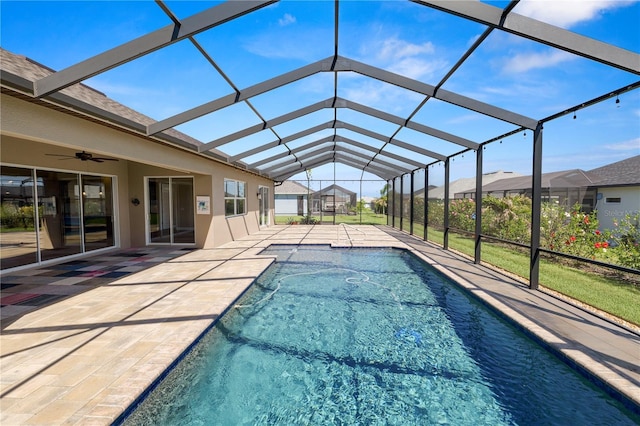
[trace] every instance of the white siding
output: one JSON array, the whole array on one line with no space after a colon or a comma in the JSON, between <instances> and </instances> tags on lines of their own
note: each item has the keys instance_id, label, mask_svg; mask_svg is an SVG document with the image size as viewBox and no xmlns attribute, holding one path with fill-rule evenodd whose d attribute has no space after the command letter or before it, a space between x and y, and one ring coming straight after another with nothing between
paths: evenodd
<instances>
[{"instance_id":1,"label":"white siding","mask_svg":"<svg viewBox=\"0 0 640 426\"><path fill-rule=\"evenodd\" d=\"M275 214L278 215L299 216L298 207L298 195L291 195L277 194L275 197ZM304 197L303 206L303 211L305 215L307 211L307 202L306 197Z\"/></svg>"},{"instance_id":2,"label":"white siding","mask_svg":"<svg viewBox=\"0 0 640 426\"><path fill-rule=\"evenodd\" d=\"M596 205L598 219L600 229L607 229L614 230L613 220L622 218L627 214L633 214L640 211L640 186L624 187L598 188L598 199ZM615 199L620 198L620 203L607 202L607 199Z\"/></svg>"}]
</instances>

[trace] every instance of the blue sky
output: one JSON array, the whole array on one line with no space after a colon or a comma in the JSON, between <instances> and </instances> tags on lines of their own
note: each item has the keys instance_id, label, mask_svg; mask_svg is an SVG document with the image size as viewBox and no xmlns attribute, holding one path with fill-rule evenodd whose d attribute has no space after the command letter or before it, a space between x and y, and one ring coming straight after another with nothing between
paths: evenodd
<instances>
[{"instance_id":1,"label":"blue sky","mask_svg":"<svg viewBox=\"0 0 640 426\"><path fill-rule=\"evenodd\" d=\"M442 88L536 119L543 118L639 80L638 76L498 31L494 32ZM401 1L341 1L338 54L435 85L484 30L484 26L413 3ZM56 71L172 23L154 1L42 1L1 1L1 47L28 57ZM334 48L334 3L330 1L282 1L200 34L194 37L233 83L240 89L331 56ZM84 83L153 118L160 120L230 93L234 90L188 41L183 41L91 78ZM618 105L613 99L578 112L576 119L566 116L546 124L544 134L544 172L576 168L587 170L640 154L640 90L621 95ZM637 53L640 49L640 1L532 1L522 0L513 11ZM417 112L413 120L479 143L514 129L512 125L432 99ZM338 96L405 118L423 101L423 96L352 73L338 74ZM251 99L251 103L266 120L333 96L334 77L332 73L321 73ZM261 121L245 102L176 127L206 143ZM502 170L531 174L531 134L520 133L486 148L484 171ZM462 148L403 127L394 137L450 156ZM353 111L338 109L338 119L389 136L398 131L398 126ZM333 110L322 110L275 128L277 136L284 137L314 125L333 120ZM273 132L264 131L218 148L231 155L277 140ZM361 179L362 172L342 165L326 165L313 170L314 179ZM180 18L186 18L217 3L206 1L167 1L167 6ZM457 157L451 179L475 175L473 154ZM342 129L338 134L379 147L382 142ZM332 134L328 129L289 144L291 149ZM283 151L280 147L246 159L247 164ZM434 160L410 154L411 158L429 163ZM408 152L399 147L389 151L405 156ZM485 3L504 8L507 1ZM366 173L364 179L378 179Z\"/></svg>"}]
</instances>

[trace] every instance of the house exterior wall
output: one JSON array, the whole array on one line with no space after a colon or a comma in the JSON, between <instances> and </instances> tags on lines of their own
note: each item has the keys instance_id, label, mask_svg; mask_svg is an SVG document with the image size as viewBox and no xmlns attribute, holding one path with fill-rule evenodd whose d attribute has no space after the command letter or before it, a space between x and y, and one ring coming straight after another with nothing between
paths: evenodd
<instances>
[{"instance_id":1,"label":"house exterior wall","mask_svg":"<svg viewBox=\"0 0 640 426\"><path fill-rule=\"evenodd\" d=\"M275 214L281 216L287 215L292 216L299 216L298 205L298 199L299 195L291 194L277 194L275 197ZM307 199L306 194L303 198L303 214L306 214L307 210Z\"/></svg>"},{"instance_id":2,"label":"house exterior wall","mask_svg":"<svg viewBox=\"0 0 640 426\"><path fill-rule=\"evenodd\" d=\"M600 228L613 230L615 229L614 220L623 218L627 214L634 214L640 211L640 186L628 186L624 187L611 187L599 188L596 203L597 215ZM621 202L616 202L612 199L619 199Z\"/></svg>"},{"instance_id":3,"label":"house exterior wall","mask_svg":"<svg viewBox=\"0 0 640 426\"><path fill-rule=\"evenodd\" d=\"M115 180L115 219L116 246L123 248L144 246L146 242L145 226L146 216L144 178L152 176L194 177L194 196L205 195L211 198L211 214L195 214L195 238L197 247L215 247L259 230L259 219L258 186L267 186L273 198L273 182L267 179L181 149L152 141L39 105L24 101L8 95L1 95L2 109L0 127L2 147L2 164L114 176ZM225 217L224 200L224 178L246 181L246 196L247 214L233 217ZM61 161L59 157L50 156L46 154L59 154L70 155L83 150L120 160L100 163L73 159ZM136 207L130 201L137 197L141 203Z\"/></svg>"}]
</instances>

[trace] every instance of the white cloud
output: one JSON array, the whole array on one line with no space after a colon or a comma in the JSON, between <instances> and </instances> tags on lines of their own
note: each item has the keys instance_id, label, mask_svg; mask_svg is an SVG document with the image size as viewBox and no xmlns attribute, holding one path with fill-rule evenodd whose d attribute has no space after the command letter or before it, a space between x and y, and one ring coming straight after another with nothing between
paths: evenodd
<instances>
[{"instance_id":1,"label":"white cloud","mask_svg":"<svg viewBox=\"0 0 640 426\"><path fill-rule=\"evenodd\" d=\"M476 121L481 117L477 114L467 114L465 115L460 115L452 118L448 120L447 121L448 124L465 124L471 122Z\"/></svg>"},{"instance_id":2,"label":"white cloud","mask_svg":"<svg viewBox=\"0 0 640 426\"><path fill-rule=\"evenodd\" d=\"M431 54L435 52L435 48L431 42L427 42L422 44L416 44L393 37L383 40L378 52L378 58L385 60L397 60L423 54Z\"/></svg>"},{"instance_id":3,"label":"white cloud","mask_svg":"<svg viewBox=\"0 0 640 426\"><path fill-rule=\"evenodd\" d=\"M278 20L278 24L281 26L284 26L292 24L296 22L296 17L288 13L285 13L283 17Z\"/></svg>"},{"instance_id":4,"label":"white cloud","mask_svg":"<svg viewBox=\"0 0 640 426\"><path fill-rule=\"evenodd\" d=\"M310 62L326 57L332 49L330 44L324 44L317 41L321 40L325 40L332 35L331 31L326 28L307 27L302 34L294 28L296 26L288 26L280 31L265 31L255 35L243 41L242 47L249 52L262 57L280 59L295 59Z\"/></svg>"},{"instance_id":5,"label":"white cloud","mask_svg":"<svg viewBox=\"0 0 640 426\"><path fill-rule=\"evenodd\" d=\"M634 1L591 0L587 1L583 0L528 0L519 2L513 12L557 26L568 28L578 23L595 19L606 10L623 7Z\"/></svg>"},{"instance_id":6,"label":"white cloud","mask_svg":"<svg viewBox=\"0 0 640 426\"><path fill-rule=\"evenodd\" d=\"M369 106L398 115L406 114L410 112L413 107L414 109L425 96L388 84L386 84L373 80L366 80L358 84L344 88L344 97L349 100Z\"/></svg>"},{"instance_id":7,"label":"white cloud","mask_svg":"<svg viewBox=\"0 0 640 426\"><path fill-rule=\"evenodd\" d=\"M567 52L555 50L550 50L545 52L531 53L526 53L518 54L508 59L504 65L503 70L508 73L522 73L534 69L548 68L573 59L575 58L575 56Z\"/></svg>"},{"instance_id":8,"label":"white cloud","mask_svg":"<svg viewBox=\"0 0 640 426\"><path fill-rule=\"evenodd\" d=\"M418 58L413 57L409 58L405 58L394 63L389 68L388 66L389 71L406 76L406 77L414 79L419 79L425 76L430 76L447 66L447 62L443 60L432 60L430 61Z\"/></svg>"},{"instance_id":9,"label":"white cloud","mask_svg":"<svg viewBox=\"0 0 640 426\"><path fill-rule=\"evenodd\" d=\"M413 79L428 79L433 76L439 71L444 69L449 65L445 60L434 56L436 49L432 42L427 42L418 44L403 40L395 36L392 36L381 40L374 41L370 40L362 47L361 52L364 57L364 62L370 63L377 66Z\"/></svg>"},{"instance_id":10,"label":"white cloud","mask_svg":"<svg viewBox=\"0 0 640 426\"><path fill-rule=\"evenodd\" d=\"M640 153L640 137L629 140L612 144L605 145L604 147L611 150L618 151L635 151L635 155L636 154Z\"/></svg>"}]
</instances>

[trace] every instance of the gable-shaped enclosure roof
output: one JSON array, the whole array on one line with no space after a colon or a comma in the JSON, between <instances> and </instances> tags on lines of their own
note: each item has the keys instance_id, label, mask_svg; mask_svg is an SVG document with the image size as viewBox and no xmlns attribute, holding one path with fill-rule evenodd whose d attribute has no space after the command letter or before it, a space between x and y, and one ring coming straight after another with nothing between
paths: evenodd
<instances>
[{"instance_id":1,"label":"gable-shaped enclosure roof","mask_svg":"<svg viewBox=\"0 0 640 426\"><path fill-rule=\"evenodd\" d=\"M637 88L640 63L640 54L517 13L518 0L505 3L503 8L479 1L440 1L418 0L401 4L405 20L427 19L431 26L436 19L447 22L436 30L467 33L472 41L441 62L439 72L415 77L407 65L359 61L360 53L351 46L358 30L344 28L343 19L368 6L363 2L280 2L278 16L295 21L295 8L317 8L317 19L304 34L307 39L292 45L297 51L288 55L278 51L290 48L281 38L280 45L270 45L269 31L277 31L264 22L275 1L229 1L191 13L182 11L183 5L157 0L157 5L169 24L159 29L134 38L56 72L26 76L15 70L9 73L3 65L3 86L10 86L34 98L75 107L66 97L67 91L94 77L124 69L125 75L132 72L128 67L166 50L170 61L172 49L189 50L196 61L206 64L210 72L206 78L193 77L192 62L184 63L184 80L202 89L203 95L196 96L188 108L165 108L164 116L153 119L120 116L102 105L96 105L87 113L148 137L163 139L278 181L283 181L305 170L331 163L341 163L388 180L467 150L476 150L485 144L522 131L533 130L546 121ZM623 76L624 86L608 87L602 82L600 91L590 97L567 104L551 115L528 109L525 103L515 107L506 102L487 100L473 91L459 92L456 80L474 78L464 73L464 67L480 49L495 48L497 36L506 34L579 59L568 67L592 63ZM249 47L270 58L271 69L237 63L217 52L230 34L240 32L267 37L261 44ZM487 135L453 126L445 126L437 108L454 110L458 114L473 114L497 125L498 133ZM359 85L360 95L368 88L396 93L394 105L367 105L362 96L354 96L354 85ZM316 101L302 103L291 93L301 85L316 95ZM162 101L168 106L173 105L171 83L183 83L171 81L157 91L166 93ZM184 134L198 122L200 144ZM402 48L391 43L383 49ZM205 7L203 2L196 2L199 9Z\"/></svg>"}]
</instances>

